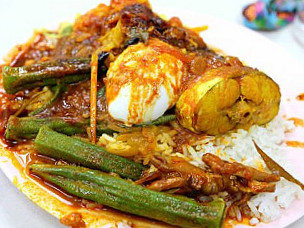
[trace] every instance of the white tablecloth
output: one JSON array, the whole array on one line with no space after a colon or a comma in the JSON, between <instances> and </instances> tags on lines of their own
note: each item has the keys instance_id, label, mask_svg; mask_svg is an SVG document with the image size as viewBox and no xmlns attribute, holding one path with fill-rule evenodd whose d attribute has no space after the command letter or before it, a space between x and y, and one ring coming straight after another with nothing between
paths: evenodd
<instances>
[{"instance_id":1,"label":"white tablecloth","mask_svg":"<svg viewBox=\"0 0 304 228\"><path fill-rule=\"evenodd\" d=\"M68 8L60 6L63 0L45 0L41 1L35 0L0 0L0 57L3 57L11 47L18 43L24 42L32 33L33 28L41 28L54 22L57 24L60 20L71 20L73 15L79 12L84 12L100 3L95 0L88 1L74 0L65 0L65 5L67 1L71 5L72 11ZM13 228L39 227L49 228L60 227L62 226L57 219L47 213L34 204L15 188L13 184L9 182L5 175L0 170L0 227ZM241 24L241 10L244 5L251 1L245 0L235 0L231 1L223 0L189 0L185 1L171 0L151 0L152 6L168 7L191 10L199 13L210 14L236 23ZM280 30L273 32L260 32L266 37L279 44L285 48L298 59L304 63L304 47L299 45L292 36L293 24ZM300 228L304 227L304 218L289 227L291 228Z\"/></svg>"}]
</instances>

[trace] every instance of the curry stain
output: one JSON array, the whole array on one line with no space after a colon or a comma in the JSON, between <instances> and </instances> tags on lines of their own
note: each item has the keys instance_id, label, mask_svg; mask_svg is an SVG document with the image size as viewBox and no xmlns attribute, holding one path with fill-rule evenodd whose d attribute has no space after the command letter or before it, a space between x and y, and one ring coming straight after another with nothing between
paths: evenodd
<instances>
[{"instance_id":1,"label":"curry stain","mask_svg":"<svg viewBox=\"0 0 304 228\"><path fill-rule=\"evenodd\" d=\"M294 141L286 141L286 145L290 147L304 148L304 142Z\"/></svg>"},{"instance_id":2,"label":"curry stain","mask_svg":"<svg viewBox=\"0 0 304 228\"><path fill-rule=\"evenodd\" d=\"M241 221L238 221L232 218L227 217L223 223L222 227L225 228L232 228L239 225L252 226L254 225L250 225L250 219L248 217L244 216L243 215Z\"/></svg>"},{"instance_id":3,"label":"curry stain","mask_svg":"<svg viewBox=\"0 0 304 228\"><path fill-rule=\"evenodd\" d=\"M69 214L61 218L60 217L60 222L65 225L74 228L83 228L87 226L83 220L82 214L78 212L73 212Z\"/></svg>"},{"instance_id":4,"label":"curry stain","mask_svg":"<svg viewBox=\"0 0 304 228\"><path fill-rule=\"evenodd\" d=\"M204 31L208 30L209 27L206 25L202 26L194 27L188 28L191 30L199 34L200 33Z\"/></svg>"},{"instance_id":5,"label":"curry stain","mask_svg":"<svg viewBox=\"0 0 304 228\"><path fill-rule=\"evenodd\" d=\"M287 119L293 121L295 126L297 126L304 127L304 120L299 118L292 117L292 118Z\"/></svg>"},{"instance_id":6,"label":"curry stain","mask_svg":"<svg viewBox=\"0 0 304 228\"><path fill-rule=\"evenodd\" d=\"M296 97L297 100L304 101L304 93L302 93L300 94Z\"/></svg>"}]
</instances>

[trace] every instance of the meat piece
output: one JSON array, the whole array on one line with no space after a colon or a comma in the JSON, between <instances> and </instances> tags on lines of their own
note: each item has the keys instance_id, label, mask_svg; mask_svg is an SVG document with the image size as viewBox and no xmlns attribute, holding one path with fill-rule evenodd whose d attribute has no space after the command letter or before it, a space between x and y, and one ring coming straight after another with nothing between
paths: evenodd
<instances>
[{"instance_id":1,"label":"meat piece","mask_svg":"<svg viewBox=\"0 0 304 228\"><path fill-rule=\"evenodd\" d=\"M159 191L165 191L169 190L180 194L192 192L200 192L206 195L210 195L225 191L232 193L242 192L243 193L251 193L255 194L261 192L273 192L275 189L275 182L280 179L276 176L260 172L250 167L243 166L239 168L241 164L237 164L238 170L234 172L228 168L229 172L209 172L195 166L187 162L183 159L179 157L171 157L169 162L158 157L152 157L151 162L158 170L154 172L150 173L148 171L144 173L141 179L136 182L139 184L145 184L148 188ZM236 163L228 163L215 156L218 162L224 163L226 167L228 166L233 167ZM211 170L213 171L214 164L212 164ZM252 175L247 174L244 170L245 170ZM265 182L266 179L269 182Z\"/></svg>"},{"instance_id":2,"label":"meat piece","mask_svg":"<svg viewBox=\"0 0 304 228\"><path fill-rule=\"evenodd\" d=\"M174 46L187 49L189 51L202 50L206 50L206 45L202 38L196 33L187 28L183 27L181 23L174 23L166 21L161 18L157 15L145 4L134 4L125 7L121 10L120 15L121 15L120 19L128 34L135 28L138 32L143 31L148 31L150 37L158 38L159 39Z\"/></svg>"},{"instance_id":3,"label":"meat piece","mask_svg":"<svg viewBox=\"0 0 304 228\"><path fill-rule=\"evenodd\" d=\"M138 180L137 183L147 183L147 187L154 190L161 191L176 189L175 190L176 193L185 193L195 191L200 191L208 195L216 194L224 189L224 183L222 177L219 175L214 175L207 173L203 170L190 164L183 159L178 157L171 157L170 163L158 157L152 157L151 162L159 171L152 173L147 172L143 174L142 179ZM155 178L154 180L151 178ZM154 181L151 183L149 182Z\"/></svg>"},{"instance_id":4,"label":"meat piece","mask_svg":"<svg viewBox=\"0 0 304 228\"><path fill-rule=\"evenodd\" d=\"M181 193L180 186L184 186L186 180L182 177L177 176L173 176L171 177L164 178L154 182L148 186L148 188L154 190L158 191L162 191L164 189L180 189L175 191ZM185 190L186 189L182 190L185 191Z\"/></svg>"},{"instance_id":5,"label":"meat piece","mask_svg":"<svg viewBox=\"0 0 304 228\"><path fill-rule=\"evenodd\" d=\"M269 174L265 172L262 172L254 168L246 166L236 162L232 163L225 161L221 160L220 158L215 155L208 153L203 155L203 161L209 166L212 171L212 172L220 174L232 175L244 178L250 181L253 180L265 182L275 182L280 180L279 176L273 174Z\"/></svg>"},{"instance_id":6,"label":"meat piece","mask_svg":"<svg viewBox=\"0 0 304 228\"><path fill-rule=\"evenodd\" d=\"M122 1L112 1L110 7L102 4L91 10L77 19L73 27L73 31L71 35L59 38L59 39L54 51L54 59L77 57L89 57L96 49L102 45L100 41L104 35L117 25L119 21L121 24L124 36L124 43L126 44L130 43L130 40L147 41L149 37L157 38L171 45L186 49L189 51L204 50L206 49L206 45L201 37L196 33L182 26L182 24L173 24L162 19L151 10L147 1L138 1L134 0ZM118 55L123 51L123 47L116 49L114 54Z\"/></svg>"}]
</instances>

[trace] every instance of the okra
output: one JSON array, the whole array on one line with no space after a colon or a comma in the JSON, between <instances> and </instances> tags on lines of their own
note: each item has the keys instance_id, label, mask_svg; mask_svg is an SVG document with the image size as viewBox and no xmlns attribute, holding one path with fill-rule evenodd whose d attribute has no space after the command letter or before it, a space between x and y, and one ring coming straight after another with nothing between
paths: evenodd
<instances>
[{"instance_id":1,"label":"okra","mask_svg":"<svg viewBox=\"0 0 304 228\"><path fill-rule=\"evenodd\" d=\"M157 119L150 122L134 125L137 127L143 127L147 126L156 125L154 126L165 124L176 119L176 115L172 114L167 114L169 115L164 115L158 118Z\"/></svg>"},{"instance_id":2,"label":"okra","mask_svg":"<svg viewBox=\"0 0 304 228\"><path fill-rule=\"evenodd\" d=\"M20 118L13 116L11 116L8 121L5 136L6 139L15 140L22 138L27 139L32 139L36 137L39 130L42 126L47 126L52 129L67 135L71 135L80 134L86 133L86 128L87 124L76 122L77 121L71 122L67 122L63 119L57 118L47 118L25 117Z\"/></svg>"},{"instance_id":3,"label":"okra","mask_svg":"<svg viewBox=\"0 0 304 228\"><path fill-rule=\"evenodd\" d=\"M146 168L140 164L119 156L114 154L108 153L105 148L99 146L85 141L81 139L70 137L54 131L49 128L45 126L41 127L35 140L35 147L37 151L41 154L49 156L54 158L66 160L67 162L79 164L90 168L97 169L107 172L112 172L118 174L123 177L128 178L135 180L139 179L142 173Z\"/></svg>"},{"instance_id":4,"label":"okra","mask_svg":"<svg viewBox=\"0 0 304 228\"><path fill-rule=\"evenodd\" d=\"M89 58L77 59L67 59L57 60L49 62L45 62L26 66L18 67L11 67L7 66L3 67L2 75L3 77L3 85L6 92L12 94L17 92L21 90L29 89L41 86L56 85L59 79L65 84L78 82L90 78L90 71L91 67Z\"/></svg>"},{"instance_id":5,"label":"okra","mask_svg":"<svg viewBox=\"0 0 304 228\"><path fill-rule=\"evenodd\" d=\"M56 131L69 136L82 134L86 134L89 126L89 121L79 122L81 121L71 120L66 119L57 117L58 118L49 118L27 117L19 117L11 116L8 121L6 130L5 134L5 138L10 140L27 139L32 139L36 138L39 130L42 126L46 126ZM115 131L107 127L105 124L99 123L97 127L97 135L100 135L104 133L109 134L113 134Z\"/></svg>"},{"instance_id":6,"label":"okra","mask_svg":"<svg viewBox=\"0 0 304 228\"><path fill-rule=\"evenodd\" d=\"M89 121L84 121L82 122L74 120L73 121L58 117L52 118L26 117L19 117L11 116L8 121L6 130L5 134L5 138L10 140L27 139L34 139L37 135L39 130L42 126L46 126L60 133L70 136L81 134L86 134L89 126ZM158 125L167 123L175 119L175 115L164 115L156 120L149 123L133 126L136 127L141 127L153 125ZM108 127L107 128L107 124L100 122L97 125L97 135L101 135L104 133L111 135L117 131ZM128 129L128 127L125 128Z\"/></svg>"},{"instance_id":7,"label":"okra","mask_svg":"<svg viewBox=\"0 0 304 228\"><path fill-rule=\"evenodd\" d=\"M79 197L94 201L121 211L162 221L172 225L184 227L206 227L213 228L221 227L225 214L225 202L221 199L217 198L210 202L206 203L199 203L189 198L182 196L176 196L171 194L153 191L136 184L130 181L126 180L97 171L75 166L40 164L34 164L29 167L31 172L58 186L68 193Z\"/></svg>"}]
</instances>

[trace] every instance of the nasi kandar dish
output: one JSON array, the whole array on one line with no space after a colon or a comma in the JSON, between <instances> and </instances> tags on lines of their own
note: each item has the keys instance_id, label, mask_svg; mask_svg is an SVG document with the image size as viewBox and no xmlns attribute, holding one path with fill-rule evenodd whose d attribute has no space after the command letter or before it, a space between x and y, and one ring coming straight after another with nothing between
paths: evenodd
<instances>
[{"instance_id":1,"label":"nasi kandar dish","mask_svg":"<svg viewBox=\"0 0 304 228\"><path fill-rule=\"evenodd\" d=\"M108 210L115 215L118 210L127 217L117 227L169 226L190 227L218 227L244 222L247 218L247 224L254 225L275 220L279 217L281 208L287 208L301 193L302 185L281 167L286 161L280 154L284 133L291 128L291 124L278 115L281 96L279 85L269 76L259 70L246 65L236 57L221 55L207 45L199 34L206 27L192 28L186 27L178 17L166 19L153 12L148 0L112 0L109 6L102 4L84 14L77 17L74 23L63 23L56 31L36 30L32 38L26 43L15 47L5 58L5 63L1 68L2 79L0 129L5 147L19 162L27 178L41 184L60 196L59 191L77 208L83 207L90 212L100 206L96 213L103 213ZM61 219L62 223L74 227L92 226L82 213ZM137 220L144 221L144 225L137 225ZM92 209L86 205L96 205Z\"/></svg>"}]
</instances>

